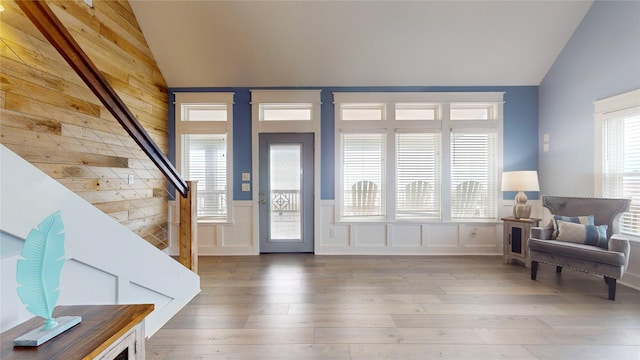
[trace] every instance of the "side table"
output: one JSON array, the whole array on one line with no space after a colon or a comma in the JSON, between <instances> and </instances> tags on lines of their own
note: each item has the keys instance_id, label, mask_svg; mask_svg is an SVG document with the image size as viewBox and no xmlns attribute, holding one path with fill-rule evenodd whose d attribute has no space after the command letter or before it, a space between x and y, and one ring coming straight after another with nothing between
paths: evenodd
<instances>
[{"instance_id":1,"label":"side table","mask_svg":"<svg viewBox=\"0 0 640 360\"><path fill-rule=\"evenodd\" d=\"M516 218L512 216L501 218L503 222L504 250L503 249L504 262L508 263L515 259L523 263L525 267L529 267L529 255L527 243L530 233L531 227L536 227L542 219L536 218Z\"/></svg>"}]
</instances>

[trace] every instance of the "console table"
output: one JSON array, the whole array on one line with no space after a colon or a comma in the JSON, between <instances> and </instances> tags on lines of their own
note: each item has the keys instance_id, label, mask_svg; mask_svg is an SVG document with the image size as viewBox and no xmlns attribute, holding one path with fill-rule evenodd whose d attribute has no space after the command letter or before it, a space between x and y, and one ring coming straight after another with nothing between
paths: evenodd
<instances>
[{"instance_id":1,"label":"console table","mask_svg":"<svg viewBox=\"0 0 640 360\"><path fill-rule=\"evenodd\" d=\"M137 304L133 305L113 305L59 306L55 308L53 316L82 316L82 322L65 332L37 347L14 347L13 340L27 332L43 325L43 318L34 318L0 334L1 339L0 360L19 360L23 359L36 360L50 360L57 359L72 360L77 359L122 360L145 359L144 346L145 342L144 325L144 318L155 309L153 304Z\"/></svg>"}]
</instances>

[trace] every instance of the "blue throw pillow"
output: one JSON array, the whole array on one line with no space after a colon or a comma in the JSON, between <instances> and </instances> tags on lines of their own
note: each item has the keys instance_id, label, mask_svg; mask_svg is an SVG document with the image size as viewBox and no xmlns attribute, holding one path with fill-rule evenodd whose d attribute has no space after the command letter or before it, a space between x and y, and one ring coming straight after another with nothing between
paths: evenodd
<instances>
[{"instance_id":1,"label":"blue throw pillow","mask_svg":"<svg viewBox=\"0 0 640 360\"><path fill-rule=\"evenodd\" d=\"M554 215L552 220L553 228L552 239L556 239L558 234L558 221L562 221L580 224L590 225L594 225L594 215L576 216L568 216Z\"/></svg>"},{"instance_id":2,"label":"blue throw pillow","mask_svg":"<svg viewBox=\"0 0 640 360\"><path fill-rule=\"evenodd\" d=\"M598 225L600 226L578 224L559 220L558 225L559 231L557 237L557 241L565 241L600 247L604 249L608 249L607 231L608 227L607 225Z\"/></svg>"}]
</instances>

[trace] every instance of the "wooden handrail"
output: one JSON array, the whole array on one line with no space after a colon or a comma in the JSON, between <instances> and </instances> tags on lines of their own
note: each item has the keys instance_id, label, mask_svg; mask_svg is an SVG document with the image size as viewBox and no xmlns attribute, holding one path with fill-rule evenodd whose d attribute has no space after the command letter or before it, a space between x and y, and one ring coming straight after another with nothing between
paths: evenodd
<instances>
[{"instance_id":1,"label":"wooden handrail","mask_svg":"<svg viewBox=\"0 0 640 360\"><path fill-rule=\"evenodd\" d=\"M185 198L189 190L186 182L144 129L129 109L75 40L56 16L45 1L21 0L15 1L26 15L83 80L104 105L179 192Z\"/></svg>"}]
</instances>

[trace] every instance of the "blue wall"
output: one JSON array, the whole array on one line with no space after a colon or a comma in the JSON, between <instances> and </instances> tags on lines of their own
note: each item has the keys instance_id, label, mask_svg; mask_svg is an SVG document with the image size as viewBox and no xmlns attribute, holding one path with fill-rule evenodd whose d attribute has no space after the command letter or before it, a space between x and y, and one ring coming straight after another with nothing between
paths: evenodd
<instances>
[{"instance_id":1,"label":"blue wall","mask_svg":"<svg viewBox=\"0 0 640 360\"><path fill-rule=\"evenodd\" d=\"M321 110L321 199L334 199L334 164L335 154L333 92L390 92L397 91L418 92L422 91L439 92L483 91L504 92L504 170L538 170L538 160L537 138L538 130L538 86L513 86L511 87L310 87L304 89L320 89L322 105ZM251 150L251 116L250 89L256 88L169 88L170 99L169 114L170 160L175 161L174 142L175 135L174 120L174 110L175 92L234 92L233 157L233 174L234 200L252 200L251 192L241 192L241 172L251 172L252 159ZM516 193L504 193L504 199L513 199ZM531 199L538 199L538 193L531 193L527 195Z\"/></svg>"},{"instance_id":2,"label":"blue wall","mask_svg":"<svg viewBox=\"0 0 640 360\"><path fill-rule=\"evenodd\" d=\"M541 137L547 132L550 136L550 152L544 152L540 149L540 185L542 195L585 196L595 196L594 181L594 132L593 101L640 88L640 1L595 1L591 8L553 65L540 85L540 107L539 132Z\"/></svg>"}]
</instances>

